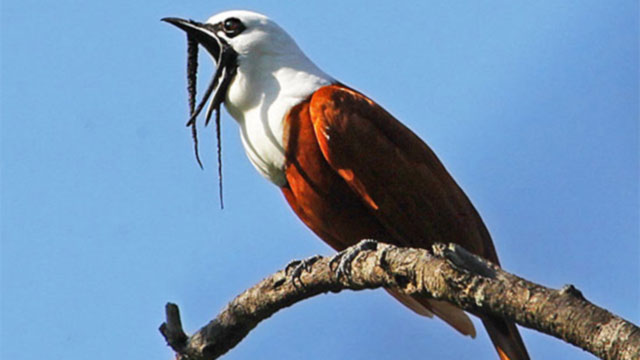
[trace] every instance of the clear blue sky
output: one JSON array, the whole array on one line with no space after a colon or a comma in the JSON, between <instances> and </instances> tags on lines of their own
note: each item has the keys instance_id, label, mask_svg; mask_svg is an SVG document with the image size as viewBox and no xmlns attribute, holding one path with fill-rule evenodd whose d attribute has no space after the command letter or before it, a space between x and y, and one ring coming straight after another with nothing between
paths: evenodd
<instances>
[{"instance_id":1,"label":"clear blue sky","mask_svg":"<svg viewBox=\"0 0 640 360\"><path fill-rule=\"evenodd\" d=\"M223 115L225 194L226 208L221 212L218 204L213 129L201 130L204 172L196 165L186 121L185 35L158 19L169 15L203 20L220 11L241 7L262 12L277 20L323 70L376 99L430 144L479 209L492 234L505 269L556 289L573 282L590 300L638 324L640 320L638 104L638 1L537 1L531 4L509 1L427 1L418 3L321 1L286 5L281 1L60 1L4 0L1 13L2 53L1 93L2 143L2 325L0 358L9 359L169 359L172 355L157 331L167 300L180 304L185 327L191 332L207 322L235 295L293 259L332 252L294 217L278 190L255 172L243 153L235 125L227 114ZM371 359L496 359L483 330L475 341L460 336L441 322L418 317L380 291L321 296L282 312L260 325L227 359ZM533 359L592 359L590 355L550 337L522 330ZM203 83L212 68L203 55Z\"/></svg>"}]
</instances>

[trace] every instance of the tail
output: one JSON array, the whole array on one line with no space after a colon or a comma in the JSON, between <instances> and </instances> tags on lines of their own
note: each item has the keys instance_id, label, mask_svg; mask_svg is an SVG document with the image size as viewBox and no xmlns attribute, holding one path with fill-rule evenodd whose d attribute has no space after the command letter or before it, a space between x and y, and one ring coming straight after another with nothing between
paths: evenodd
<instances>
[{"instance_id":1,"label":"tail","mask_svg":"<svg viewBox=\"0 0 640 360\"><path fill-rule=\"evenodd\" d=\"M385 289L397 300L418 314L431 318L435 315L443 320L463 335L475 338L476 332L473 324L465 312L459 308L447 302L424 298L413 297L394 289Z\"/></svg>"},{"instance_id":2,"label":"tail","mask_svg":"<svg viewBox=\"0 0 640 360\"><path fill-rule=\"evenodd\" d=\"M501 360L530 360L529 356L523 341L514 322L496 317L482 317L483 323L498 353Z\"/></svg>"},{"instance_id":3,"label":"tail","mask_svg":"<svg viewBox=\"0 0 640 360\"><path fill-rule=\"evenodd\" d=\"M475 337L476 333L473 324L464 311L449 303L430 299L412 297L396 290L386 289L392 296L411 309L418 314L429 317L436 315L464 335ZM485 316L481 318L486 329L498 353L500 360L530 360L529 356L515 323L496 317L487 317Z\"/></svg>"}]
</instances>

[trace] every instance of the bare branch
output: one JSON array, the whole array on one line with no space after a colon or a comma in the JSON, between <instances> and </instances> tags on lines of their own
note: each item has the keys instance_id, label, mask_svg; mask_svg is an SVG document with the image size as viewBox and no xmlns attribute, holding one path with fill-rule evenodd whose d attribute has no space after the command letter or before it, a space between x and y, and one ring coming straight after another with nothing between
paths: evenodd
<instances>
[{"instance_id":1,"label":"bare branch","mask_svg":"<svg viewBox=\"0 0 640 360\"><path fill-rule=\"evenodd\" d=\"M376 250L361 250L351 263L350 276L337 276L332 259L319 257L304 265L305 271L297 271L299 278L290 276L285 269L274 274L244 292L228 304L215 319L188 338L182 330L177 309L172 303L167 307L167 322L161 326L161 332L180 360L215 359L233 348L260 322L276 312L297 302L322 293L369 289L381 287L398 288L408 294L426 296L450 302L471 313L505 317L525 326L564 340L603 359L640 359L640 329L633 324L587 301L577 289L571 285L555 290L538 285L506 272L495 265L470 253L456 245L435 244L432 255L425 249L400 248L379 242Z\"/></svg>"}]
</instances>

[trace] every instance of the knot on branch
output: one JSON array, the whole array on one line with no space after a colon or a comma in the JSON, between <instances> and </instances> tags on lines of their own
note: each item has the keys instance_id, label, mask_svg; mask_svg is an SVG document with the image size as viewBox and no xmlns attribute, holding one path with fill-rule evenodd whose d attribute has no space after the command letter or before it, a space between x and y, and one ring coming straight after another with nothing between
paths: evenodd
<instances>
[{"instance_id":1,"label":"knot on branch","mask_svg":"<svg viewBox=\"0 0 640 360\"><path fill-rule=\"evenodd\" d=\"M560 289L560 293L562 294L566 294L574 297L580 300L586 300L586 299L580 290L575 287L575 286L571 284L567 284Z\"/></svg>"},{"instance_id":2,"label":"knot on branch","mask_svg":"<svg viewBox=\"0 0 640 360\"><path fill-rule=\"evenodd\" d=\"M433 255L446 258L452 265L461 270L489 278L495 278L499 267L485 259L475 255L469 252L459 245L452 243L447 244L437 243L432 246Z\"/></svg>"}]
</instances>

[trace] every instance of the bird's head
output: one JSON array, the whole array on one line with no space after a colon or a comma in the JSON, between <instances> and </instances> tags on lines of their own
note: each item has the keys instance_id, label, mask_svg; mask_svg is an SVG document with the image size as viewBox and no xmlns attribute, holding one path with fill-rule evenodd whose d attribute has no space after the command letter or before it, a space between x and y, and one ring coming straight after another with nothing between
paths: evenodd
<instances>
[{"instance_id":1,"label":"bird's head","mask_svg":"<svg viewBox=\"0 0 640 360\"><path fill-rule=\"evenodd\" d=\"M299 50L293 39L275 22L266 16L255 12L239 10L221 12L209 18L205 23L209 26L216 29L215 34L220 40L225 42L238 53L241 58L249 56L256 56L279 53L284 54L299 51Z\"/></svg>"},{"instance_id":2,"label":"bird's head","mask_svg":"<svg viewBox=\"0 0 640 360\"><path fill-rule=\"evenodd\" d=\"M203 23L192 20L188 20L177 18L165 18L161 20L172 24L183 30L206 48L217 62L220 51L227 47L231 48L242 57L267 53L280 52L286 53L297 47L289 35L272 20L264 15L249 11L235 10L220 13L213 16Z\"/></svg>"},{"instance_id":3,"label":"bird's head","mask_svg":"<svg viewBox=\"0 0 640 360\"><path fill-rule=\"evenodd\" d=\"M165 18L161 20L176 26L186 32L189 37L207 50L215 62L217 67L216 75L213 81L219 83L214 88L214 100L223 101L232 79L238 71L249 78L253 73L252 86L256 85L256 78L274 73L284 67L303 70L316 68L302 52L292 38L275 22L264 15L250 11L234 10L220 13L213 16L203 23L192 20L176 18ZM215 95L220 92L218 99Z\"/></svg>"}]
</instances>

